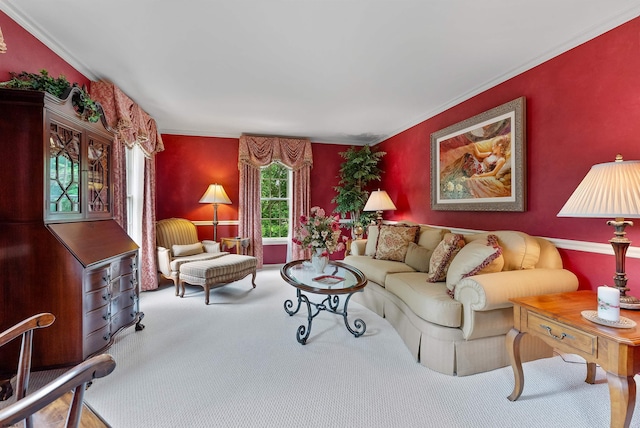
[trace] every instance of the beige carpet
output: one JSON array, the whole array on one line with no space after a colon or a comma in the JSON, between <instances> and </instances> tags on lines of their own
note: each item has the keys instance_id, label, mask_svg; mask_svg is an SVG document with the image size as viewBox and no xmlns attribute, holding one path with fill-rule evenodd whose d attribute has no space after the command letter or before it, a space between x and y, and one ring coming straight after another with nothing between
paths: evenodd
<instances>
[{"instance_id":1,"label":"beige carpet","mask_svg":"<svg viewBox=\"0 0 640 428\"><path fill-rule=\"evenodd\" d=\"M386 321L354 302L350 306L350 317L361 317L367 324L366 334L356 339L346 331L341 317L324 312L315 318L307 346L300 345L295 337L297 327L306 322L306 315L287 316L283 308L284 300L295 298L295 291L281 279L277 269L267 268L258 273L256 289L251 289L249 278L212 291L210 306L205 306L202 288L189 287L183 300L174 296L172 286L142 294L145 330L139 332L129 329L118 336L110 352L117 361L116 370L106 378L98 379L86 393L86 401L114 427L498 427L603 427L609 425L609 398L604 372L598 368L597 385L586 385L584 364L566 362L558 357L524 364L526 387L517 403L506 400L514 387L511 368L460 378L439 374L416 363L394 330ZM640 416L637 411L632 426L640 426Z\"/></svg>"}]
</instances>

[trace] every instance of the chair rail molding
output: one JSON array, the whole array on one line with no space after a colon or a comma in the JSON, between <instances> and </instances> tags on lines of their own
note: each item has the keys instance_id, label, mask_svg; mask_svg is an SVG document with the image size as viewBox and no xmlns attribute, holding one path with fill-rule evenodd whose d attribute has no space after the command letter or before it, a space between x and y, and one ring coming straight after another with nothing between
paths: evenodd
<instances>
[{"instance_id":1,"label":"chair rail molding","mask_svg":"<svg viewBox=\"0 0 640 428\"><path fill-rule=\"evenodd\" d=\"M239 224L239 220L219 220L218 222L218 226L238 226ZM207 221L193 221L192 219L192 223L197 226L212 226L213 224L213 220Z\"/></svg>"},{"instance_id":2,"label":"chair rail molding","mask_svg":"<svg viewBox=\"0 0 640 428\"><path fill-rule=\"evenodd\" d=\"M594 242L573 240L559 238L541 237L553 243L557 248L574 251L579 251L602 254L609 255L614 255L612 246L608 243L598 243ZM640 258L640 247L629 246L626 256L630 258ZM454 233L480 233L485 231L472 230L470 229L464 229L448 228ZM442 227L440 226L432 226L435 227Z\"/></svg>"}]
</instances>

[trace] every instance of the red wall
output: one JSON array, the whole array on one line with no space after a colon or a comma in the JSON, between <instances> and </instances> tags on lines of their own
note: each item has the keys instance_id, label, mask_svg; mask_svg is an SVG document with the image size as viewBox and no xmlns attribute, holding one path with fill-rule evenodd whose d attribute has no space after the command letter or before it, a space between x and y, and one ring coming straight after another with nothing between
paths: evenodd
<instances>
[{"instance_id":1,"label":"red wall","mask_svg":"<svg viewBox=\"0 0 640 428\"><path fill-rule=\"evenodd\" d=\"M70 83L89 86L89 80L37 39L30 34L4 13L0 11L0 24L8 52L0 55L0 81L5 81L11 79L10 72L20 72L25 71L33 73L39 73L41 69L46 69L51 76L56 77L64 75Z\"/></svg>"},{"instance_id":2,"label":"red wall","mask_svg":"<svg viewBox=\"0 0 640 428\"><path fill-rule=\"evenodd\" d=\"M399 209L387 217L447 226L480 230L517 229L536 235L601 243L606 243L613 235L613 229L606 225L606 219L556 218L558 212L593 164L613 161L617 153L622 153L625 159L639 159L640 109L640 17L621 26L474 97L381 143L378 147L388 153L382 162L386 172L383 185ZM430 210L430 137L431 133L521 96L526 96L528 204L527 212L468 212L434 211ZM581 288L593 288L603 283L611 284L615 268L613 256L562 250L565 265L581 277ZM627 269L630 289L640 295L640 260L627 258ZM629 239L640 244L640 228L627 228Z\"/></svg>"},{"instance_id":3,"label":"red wall","mask_svg":"<svg viewBox=\"0 0 640 428\"><path fill-rule=\"evenodd\" d=\"M213 209L210 204L199 204L199 200L209 184L216 183L222 184L232 202L232 205L219 205L218 218L221 222L238 220L238 199L239 189L238 148L239 140L234 138L199 137L174 135L163 135L165 150L156 156L157 182L157 218L182 217L194 221L212 221ZM339 152L346 150L348 146L312 143L314 166L311 173L311 204L320 206L331 212L336 206L330 202L335 195L333 188L338 182L337 176L341 159ZM286 245L264 246L264 263L283 263L286 259ZM237 226L218 225L218 237L237 235ZM198 231L200 239L212 239L213 233L211 226L199 226ZM332 258L343 259L343 253L335 253Z\"/></svg>"},{"instance_id":4,"label":"red wall","mask_svg":"<svg viewBox=\"0 0 640 428\"><path fill-rule=\"evenodd\" d=\"M213 205L198 203L210 184L217 183L222 185L233 203L231 205L218 205L218 221L238 220L239 175L238 170L238 139L203 137L193 137L173 135L162 135L166 150L156 155L157 185L157 219L180 217L195 221L213 221ZM218 237L237 236L237 226L218 225ZM213 226L199 226L198 231L200 239L213 239Z\"/></svg>"},{"instance_id":5,"label":"red wall","mask_svg":"<svg viewBox=\"0 0 640 428\"><path fill-rule=\"evenodd\" d=\"M596 163L611 161L619 151L628 159L640 159L640 146L637 142L640 121L636 120L640 112L640 37L640 17L615 29L411 128L381 143L378 148L388 153L381 164L386 171L381 187L387 190L399 208L396 212L384 214L389 219L407 219L430 224L482 230L515 229L542 236L606 243L613 233L603 219L556 218L556 214L590 167ZM430 133L521 96L527 97L527 147L528 207L525 213L447 212L430 210ZM217 181L223 184L234 204L219 207L219 220L236 220L238 191L237 139L175 136L165 135L166 151L157 156L158 186L158 218L184 216L193 220L211 220L212 206L197 203L209 183ZM8 80L11 72L48 70L52 76L65 75L70 82L89 84L88 79L0 11L0 24L9 52L0 56L0 81ZM347 146L313 144L314 161L311 202L330 210L341 159L338 154ZM593 288L602 283L610 284L614 269L613 256L565 250L560 250L565 266L579 276L582 288ZM627 258L627 271L633 293L640 296L640 259ZM266 264L284 261L284 250L278 247L265 256ZM627 228L629 239L640 243L640 227ZM236 226L219 226L220 236L237 234ZM202 240L212 236L211 227L199 227Z\"/></svg>"}]
</instances>

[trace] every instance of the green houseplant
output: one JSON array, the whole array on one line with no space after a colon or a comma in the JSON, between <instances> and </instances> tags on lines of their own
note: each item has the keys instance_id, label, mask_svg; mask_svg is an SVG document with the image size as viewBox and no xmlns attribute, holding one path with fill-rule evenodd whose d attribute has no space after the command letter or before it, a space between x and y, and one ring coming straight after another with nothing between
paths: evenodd
<instances>
[{"instance_id":1,"label":"green houseplant","mask_svg":"<svg viewBox=\"0 0 640 428\"><path fill-rule=\"evenodd\" d=\"M379 166L379 162L386 152L372 150L369 145L358 149L352 146L346 151L339 154L344 160L340 167L339 178L339 185L333 187L337 194L331 201L337 204L335 211L345 218L349 215L351 228L363 227L369 223L375 213L366 213L362 211L369 196L367 185L374 181L380 181L383 172Z\"/></svg>"},{"instance_id":2,"label":"green houseplant","mask_svg":"<svg viewBox=\"0 0 640 428\"><path fill-rule=\"evenodd\" d=\"M16 89L26 89L46 92L58 98L62 99L68 96L70 90L78 85L71 85L68 81L65 76L61 75L57 78L50 76L46 70L42 69L39 74L22 71L21 73L11 72L10 74L12 78L9 81L0 83L0 87ZM78 114L84 119L90 122L97 122L100 118L100 109L98 103L91 99L88 93L84 87L78 87L79 91L78 96L72 99L73 106Z\"/></svg>"}]
</instances>

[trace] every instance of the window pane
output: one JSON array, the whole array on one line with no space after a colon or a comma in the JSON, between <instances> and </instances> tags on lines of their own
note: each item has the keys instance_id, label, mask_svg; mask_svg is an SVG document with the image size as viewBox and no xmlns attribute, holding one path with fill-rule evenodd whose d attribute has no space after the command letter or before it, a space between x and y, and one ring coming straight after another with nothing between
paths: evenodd
<instances>
[{"instance_id":1,"label":"window pane","mask_svg":"<svg viewBox=\"0 0 640 428\"><path fill-rule=\"evenodd\" d=\"M262 236L266 238L280 238L288 236L289 220L289 206L291 201L288 197L287 191L289 184L290 171L285 167L278 163L274 163L261 169L261 198Z\"/></svg>"}]
</instances>

